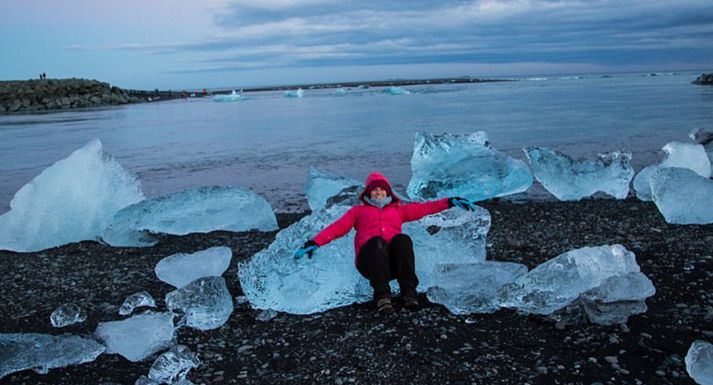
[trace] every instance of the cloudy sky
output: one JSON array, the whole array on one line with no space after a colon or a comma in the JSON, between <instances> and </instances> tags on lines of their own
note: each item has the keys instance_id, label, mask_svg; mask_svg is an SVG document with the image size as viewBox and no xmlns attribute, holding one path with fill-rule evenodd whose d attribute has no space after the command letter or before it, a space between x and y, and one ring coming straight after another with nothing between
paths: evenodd
<instances>
[{"instance_id":1,"label":"cloudy sky","mask_svg":"<svg viewBox=\"0 0 713 385\"><path fill-rule=\"evenodd\" d=\"M3 0L0 4L0 80L35 78L42 71L50 77L81 77L102 80L126 88L151 89L156 88L191 89L322 82L459 76L468 75L476 77L587 72L698 70L713 71L713 0L312 0Z\"/></svg>"}]
</instances>

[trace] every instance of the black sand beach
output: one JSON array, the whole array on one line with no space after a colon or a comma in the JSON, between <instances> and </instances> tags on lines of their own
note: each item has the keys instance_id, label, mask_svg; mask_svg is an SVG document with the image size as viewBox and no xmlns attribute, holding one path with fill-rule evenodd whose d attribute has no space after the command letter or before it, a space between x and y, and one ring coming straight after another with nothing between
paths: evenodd
<instances>
[{"instance_id":1,"label":"black sand beach","mask_svg":"<svg viewBox=\"0 0 713 385\"><path fill-rule=\"evenodd\" d=\"M309 316L281 314L268 323L255 320L257 313L246 304L238 305L229 321L221 328L206 332L180 328L178 342L197 354L202 363L187 376L196 384L635 384L693 384L682 360L694 339L713 340L713 226L667 225L653 204L631 199L621 201L598 199L575 202L483 203L492 216L487 259L525 263L530 268L573 248L619 243L635 253L642 271L652 280L658 293L647 301L649 311L630 318L626 326L604 326L587 323L558 322L505 309L489 315L455 316L439 305L429 304L422 294L423 308L415 312L404 311L398 303L395 316L378 316L370 304L353 305ZM127 295L146 289L157 301L158 309L166 309L162 298L173 288L154 277L154 266L160 259L178 252L192 252L218 245L230 246L235 256L224 277L234 298L242 294L236 275L238 261L244 260L271 243L276 233L214 233L165 238L152 248L113 248L92 241L72 244L35 253L0 252L0 310L0 333L92 334L98 322L122 319L116 312ZM117 355L102 355L93 363L51 370L45 376L31 371L16 372L0 380L1 384L133 384L139 376L147 374L154 358L134 364ZM88 313L87 321L57 330L50 325L49 314L64 302L78 302ZM301 214L278 214L281 228L297 220Z\"/></svg>"}]
</instances>

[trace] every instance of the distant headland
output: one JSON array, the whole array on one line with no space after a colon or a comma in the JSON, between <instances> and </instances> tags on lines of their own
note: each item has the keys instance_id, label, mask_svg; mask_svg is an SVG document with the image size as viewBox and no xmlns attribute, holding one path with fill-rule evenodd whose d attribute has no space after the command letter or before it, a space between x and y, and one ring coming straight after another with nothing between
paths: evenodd
<instances>
[{"instance_id":1,"label":"distant headland","mask_svg":"<svg viewBox=\"0 0 713 385\"><path fill-rule=\"evenodd\" d=\"M0 81L0 114L40 112L50 110L96 107L167 100L188 97L198 97L231 93L232 89L192 90L142 90L124 89L96 80L74 78L64 79L44 79ZM377 81L306 84L242 88L241 92L255 92L306 89L361 88L417 85L494 82L508 81L497 79L482 79L467 77L420 79L404 79Z\"/></svg>"}]
</instances>

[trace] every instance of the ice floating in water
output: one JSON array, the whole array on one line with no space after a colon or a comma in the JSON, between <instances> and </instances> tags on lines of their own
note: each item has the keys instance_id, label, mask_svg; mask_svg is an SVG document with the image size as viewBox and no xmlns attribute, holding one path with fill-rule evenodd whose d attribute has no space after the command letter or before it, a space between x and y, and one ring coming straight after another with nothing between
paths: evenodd
<instances>
[{"instance_id":1,"label":"ice floating in water","mask_svg":"<svg viewBox=\"0 0 713 385\"><path fill-rule=\"evenodd\" d=\"M302 98L304 95L304 91L300 88L296 89L298 90L292 90L284 91L283 95L284 97L295 98Z\"/></svg>"},{"instance_id":2,"label":"ice floating in water","mask_svg":"<svg viewBox=\"0 0 713 385\"><path fill-rule=\"evenodd\" d=\"M155 268L156 275L160 280L178 288L182 287L199 278L210 276L220 276L228 269L232 256L232 252L230 248L226 247L215 247L189 254L180 253L169 256L159 261Z\"/></svg>"},{"instance_id":3,"label":"ice floating in water","mask_svg":"<svg viewBox=\"0 0 713 385\"><path fill-rule=\"evenodd\" d=\"M309 314L372 299L372 291L367 280L361 277L354 266L353 232L318 249L312 259L304 258L297 260L293 258L294 251L301 246L305 239L309 239L342 215L357 201L355 191L351 198L317 211L278 233L274 242L266 249L254 255L250 260L239 265L239 277L242 289L254 308L275 310L295 314ZM416 258L416 267L420 282L419 289L424 290L434 282L433 269L437 263L473 263L485 260L485 237L490 225L490 214L478 206L475 212L470 212L459 209L453 209L404 225L403 230L412 237Z\"/></svg>"},{"instance_id":4,"label":"ice floating in water","mask_svg":"<svg viewBox=\"0 0 713 385\"><path fill-rule=\"evenodd\" d=\"M335 96L345 96L346 94L346 92L344 88L338 88L335 92Z\"/></svg>"},{"instance_id":5,"label":"ice floating in water","mask_svg":"<svg viewBox=\"0 0 713 385\"><path fill-rule=\"evenodd\" d=\"M56 309L51 313L50 319L53 326L58 328L67 326L72 324L84 322L87 317L86 313L75 303L67 303L62 305Z\"/></svg>"},{"instance_id":6,"label":"ice floating in water","mask_svg":"<svg viewBox=\"0 0 713 385\"><path fill-rule=\"evenodd\" d=\"M436 135L423 133L416 133L414 148L411 161L412 175L407 191L412 198L427 199L454 196L461 196L476 201L518 193L527 190L533 181L531 172L525 162L505 155L489 146L487 133L480 131L469 135L447 134Z\"/></svg>"},{"instance_id":7,"label":"ice floating in water","mask_svg":"<svg viewBox=\"0 0 713 385\"><path fill-rule=\"evenodd\" d=\"M11 373L28 369L32 369L41 374L47 374L49 369L81 364L94 361L98 356L104 352L105 347L93 339L69 335L56 336L30 333L19 334L0 334L0 379Z\"/></svg>"},{"instance_id":8,"label":"ice floating in water","mask_svg":"<svg viewBox=\"0 0 713 385\"><path fill-rule=\"evenodd\" d=\"M190 370L197 367L200 363L196 355L191 352L185 345L176 345L168 351L161 354L152 365L150 369L148 378L160 384L174 384L178 381L184 380Z\"/></svg>"},{"instance_id":9,"label":"ice floating in water","mask_svg":"<svg viewBox=\"0 0 713 385\"><path fill-rule=\"evenodd\" d=\"M361 183L353 179L334 175L330 173L320 171L312 167L310 167L306 184L305 191L310 209L314 211L325 207L328 199L337 194L344 189L353 186L361 186Z\"/></svg>"},{"instance_id":10,"label":"ice floating in water","mask_svg":"<svg viewBox=\"0 0 713 385\"><path fill-rule=\"evenodd\" d=\"M384 93L387 93L393 95L406 95L411 94L411 92L403 88L394 86L392 86L385 89L384 88Z\"/></svg>"},{"instance_id":11,"label":"ice floating in water","mask_svg":"<svg viewBox=\"0 0 713 385\"><path fill-rule=\"evenodd\" d=\"M444 305L451 312L458 315L478 313L492 313L499 309L496 293L499 288L527 273L527 266L518 263L486 261L481 263L469 264L443 264L437 265L434 275L435 286L430 287L427 292L428 299L432 302Z\"/></svg>"},{"instance_id":12,"label":"ice floating in water","mask_svg":"<svg viewBox=\"0 0 713 385\"><path fill-rule=\"evenodd\" d=\"M229 318L234 309L231 296L227 288L224 278L212 276L200 278L181 288L173 291L167 294L165 300L167 306L169 310L174 311L179 310L186 314L180 323L199 330L209 330L217 328L223 325Z\"/></svg>"},{"instance_id":13,"label":"ice floating in water","mask_svg":"<svg viewBox=\"0 0 713 385\"><path fill-rule=\"evenodd\" d=\"M657 171L651 178L651 187L654 202L668 223L679 224L706 224L713 223L713 206L711 202L713 198L713 180L702 177L688 169L678 168L664 168Z\"/></svg>"},{"instance_id":14,"label":"ice floating in water","mask_svg":"<svg viewBox=\"0 0 713 385\"><path fill-rule=\"evenodd\" d=\"M136 308L141 307L156 307L155 302L153 298L149 293L145 291L141 291L133 294L126 298L119 310L119 315L127 315L132 313Z\"/></svg>"},{"instance_id":15,"label":"ice floating in water","mask_svg":"<svg viewBox=\"0 0 713 385\"><path fill-rule=\"evenodd\" d=\"M545 262L510 284L504 286L499 290L500 305L504 307L516 308L526 312L547 315L570 304L579 297L581 293L599 286L609 277L640 271L635 259L635 255L620 245L605 245L596 247L586 247L569 251Z\"/></svg>"},{"instance_id":16,"label":"ice floating in water","mask_svg":"<svg viewBox=\"0 0 713 385\"><path fill-rule=\"evenodd\" d=\"M124 320L99 323L95 333L98 338L103 341L107 348L106 353L115 353L121 355L130 361L135 362L140 361L157 352L175 345L176 339L176 333L173 321L175 314L170 313L147 313L136 315Z\"/></svg>"},{"instance_id":17,"label":"ice floating in water","mask_svg":"<svg viewBox=\"0 0 713 385\"><path fill-rule=\"evenodd\" d=\"M235 92L237 91L233 90L232 90L231 94L223 94L215 95L213 99L216 102L230 102L239 101L243 99L242 95Z\"/></svg>"},{"instance_id":18,"label":"ice floating in water","mask_svg":"<svg viewBox=\"0 0 713 385\"><path fill-rule=\"evenodd\" d=\"M640 200L649 201L653 199L651 193L651 178L654 173L660 169L673 167L690 169L699 175L706 178L711 177L711 165L707 155L702 145L687 143L671 142L662 147L665 154L665 160L658 165L650 165L641 170L636 176L634 180L634 187L637 196Z\"/></svg>"},{"instance_id":19,"label":"ice floating in water","mask_svg":"<svg viewBox=\"0 0 713 385\"><path fill-rule=\"evenodd\" d=\"M30 252L79 241L97 239L114 214L122 208L143 199L140 184L136 178L111 157L104 153L100 140L93 140L66 158L56 162L19 190L10 203L10 211L0 216L0 249L26 252Z\"/></svg>"},{"instance_id":20,"label":"ice floating in water","mask_svg":"<svg viewBox=\"0 0 713 385\"><path fill-rule=\"evenodd\" d=\"M599 155L598 160L574 160L565 154L542 147L529 147L524 149L532 167L535 178L559 200L576 201L602 191L618 199L624 199L628 195L630 182L634 175L634 171L630 164L631 154L624 152L613 152Z\"/></svg>"},{"instance_id":21,"label":"ice floating in water","mask_svg":"<svg viewBox=\"0 0 713 385\"><path fill-rule=\"evenodd\" d=\"M624 274L613 276L606 279L598 286L585 292L580 296L580 300L587 314L592 322L605 325L621 324L626 322L631 315L643 313L647 310L645 299L654 295L656 291L651 281L642 272L632 272Z\"/></svg>"},{"instance_id":22,"label":"ice floating in water","mask_svg":"<svg viewBox=\"0 0 713 385\"><path fill-rule=\"evenodd\" d=\"M262 197L247 189L233 187L211 186L203 186L139 202L123 209L116 214L102 235L103 240L113 246L151 246L157 242L152 233L183 235L191 233L202 233L219 230L238 231L258 230L269 231L277 229L276 217L269 203Z\"/></svg>"},{"instance_id":23,"label":"ice floating in water","mask_svg":"<svg viewBox=\"0 0 713 385\"><path fill-rule=\"evenodd\" d=\"M700 340L694 341L689 349L685 358L686 369L691 378L697 383L701 385L713 385L713 344Z\"/></svg>"}]
</instances>

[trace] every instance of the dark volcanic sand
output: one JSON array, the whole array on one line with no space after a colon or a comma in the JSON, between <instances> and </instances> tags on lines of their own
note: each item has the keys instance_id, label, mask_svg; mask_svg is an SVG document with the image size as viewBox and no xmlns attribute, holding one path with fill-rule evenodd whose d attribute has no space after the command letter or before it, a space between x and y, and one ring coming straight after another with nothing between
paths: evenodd
<instances>
[{"instance_id":1,"label":"dark volcanic sand","mask_svg":"<svg viewBox=\"0 0 713 385\"><path fill-rule=\"evenodd\" d=\"M643 272L654 282L658 293L648 300L649 312L630 318L626 327L559 323L505 309L489 315L455 316L439 305L427 304L418 312L405 312L398 304L395 316L377 316L371 304L354 305L310 316L280 315L268 323L254 320L257 313L247 305L239 305L225 326L208 332L180 329L178 341L197 353L202 363L187 376L196 384L513 384L693 384L682 362L691 343L698 338L713 342L713 226L682 226L666 224L653 204L630 200L591 200L575 203L551 202L520 204L494 201L484 204L493 217L487 259L521 262L530 268L572 248L619 243L635 253ZM113 248L89 241L38 252L24 254L0 251L0 283L1 333L91 334L98 322L122 319L116 312L126 296L144 288L155 297L159 309L166 309L162 298L173 288L157 280L152 269L161 258L179 252L193 252L220 244L231 247L235 256L225 276L233 297L242 294L236 275L237 263L270 244L275 233L215 233L166 238L152 248ZM140 375L146 375L154 359L134 364L117 355L102 355L93 363L52 370L44 376L27 370L0 379L1 384L133 384ZM52 328L48 316L60 303L77 301L90 316L84 323L60 329ZM281 228L298 219L300 215L279 215Z\"/></svg>"}]
</instances>

